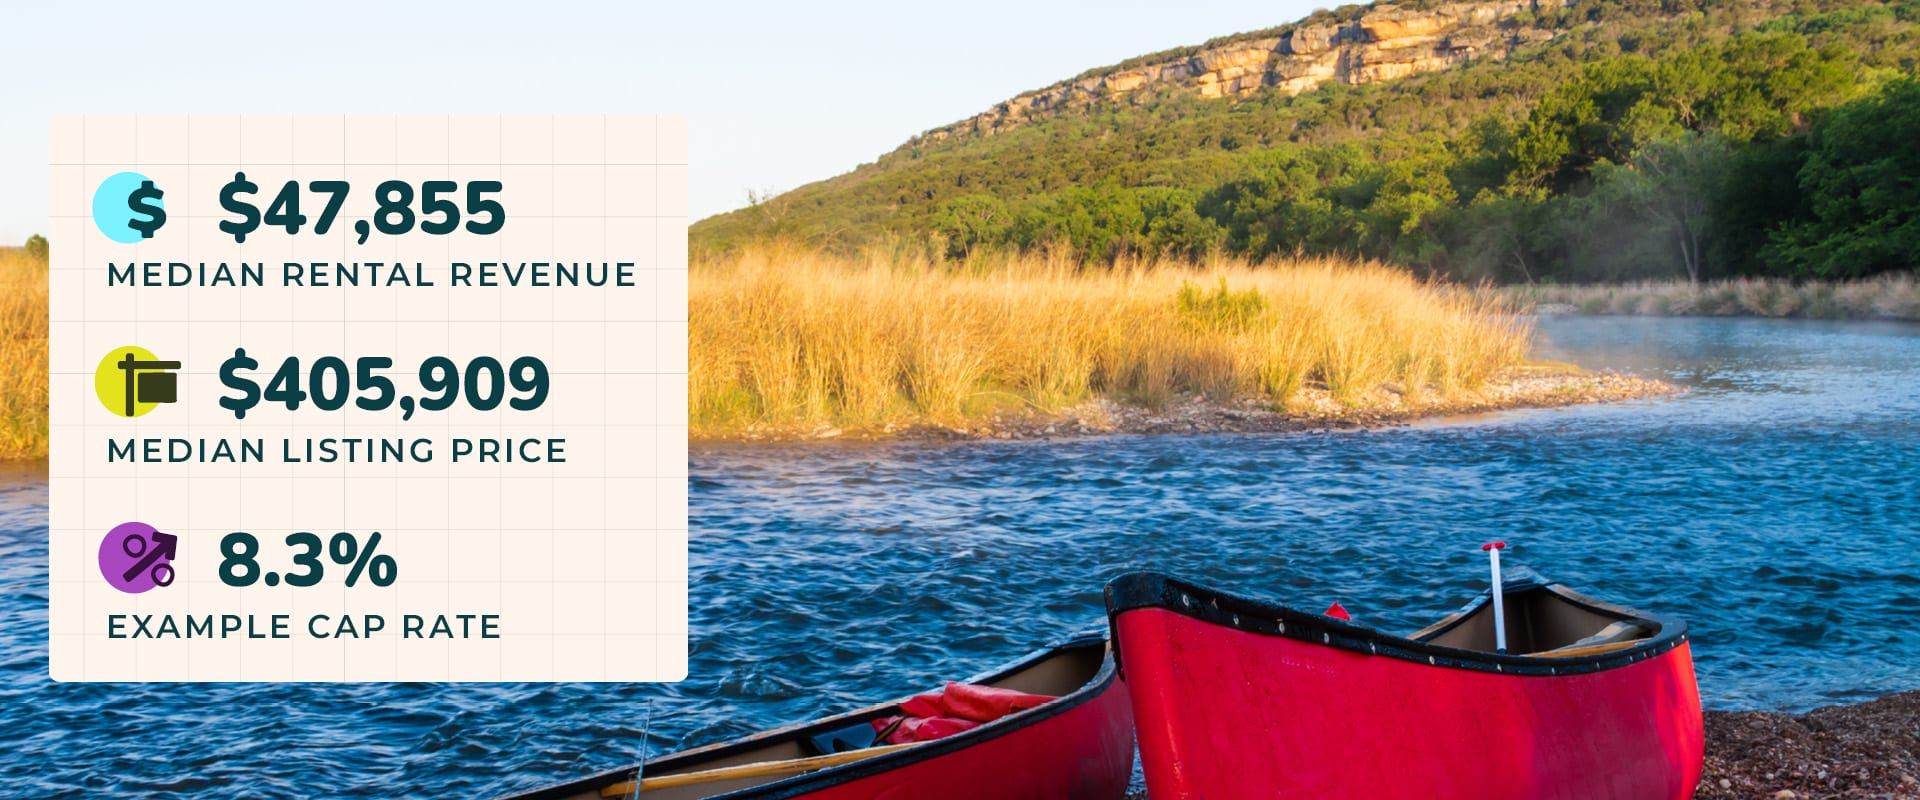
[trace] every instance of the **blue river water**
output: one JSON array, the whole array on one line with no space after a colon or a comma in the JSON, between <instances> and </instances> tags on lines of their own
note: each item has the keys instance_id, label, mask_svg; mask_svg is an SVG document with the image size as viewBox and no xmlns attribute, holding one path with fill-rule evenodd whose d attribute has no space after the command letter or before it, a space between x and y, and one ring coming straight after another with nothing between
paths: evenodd
<instances>
[{"instance_id":1,"label":"blue river water","mask_svg":"<svg viewBox=\"0 0 1920 800\"><path fill-rule=\"evenodd\" d=\"M975 673L1100 619L1103 581L1128 569L1156 569L1316 609L1338 599L1362 623L1410 631L1455 607L1485 586L1480 542L1504 538L1515 561L1595 595L1681 617L1692 624L1701 689L1708 707L1798 709L1920 687L1920 326L1752 320L1553 318L1542 320L1540 355L1669 379L1690 389L1678 398L1488 415L1387 430L1257 436L1110 437L1048 442L911 443L697 448L691 459L691 676L679 685L115 685L53 684L46 678L46 487L34 472L0 475L0 797L57 797L104 792L133 797L483 797L632 763L641 753L645 700L654 700L646 748L656 753L853 707Z\"/></svg>"}]
</instances>

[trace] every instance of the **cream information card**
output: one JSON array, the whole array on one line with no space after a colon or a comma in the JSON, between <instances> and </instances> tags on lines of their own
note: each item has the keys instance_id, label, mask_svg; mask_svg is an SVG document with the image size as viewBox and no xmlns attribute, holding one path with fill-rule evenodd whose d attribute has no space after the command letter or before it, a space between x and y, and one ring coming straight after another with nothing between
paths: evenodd
<instances>
[{"instance_id":1,"label":"cream information card","mask_svg":"<svg viewBox=\"0 0 1920 800\"><path fill-rule=\"evenodd\" d=\"M673 116L98 116L57 117L51 132L51 676L62 681L677 681L687 665L687 297L685 121Z\"/></svg>"}]
</instances>

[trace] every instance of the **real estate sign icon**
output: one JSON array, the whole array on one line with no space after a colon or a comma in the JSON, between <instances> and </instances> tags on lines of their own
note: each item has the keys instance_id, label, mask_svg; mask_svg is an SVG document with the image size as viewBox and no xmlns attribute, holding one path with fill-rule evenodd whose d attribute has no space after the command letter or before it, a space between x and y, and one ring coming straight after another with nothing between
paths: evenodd
<instances>
[{"instance_id":1,"label":"real estate sign icon","mask_svg":"<svg viewBox=\"0 0 1920 800\"><path fill-rule=\"evenodd\" d=\"M178 375L172 371L182 368L181 362L161 360L151 352L134 345L114 349L102 359L95 373L95 390L100 401L111 413L128 418L141 416L164 404L177 402L178 396Z\"/></svg>"}]
</instances>

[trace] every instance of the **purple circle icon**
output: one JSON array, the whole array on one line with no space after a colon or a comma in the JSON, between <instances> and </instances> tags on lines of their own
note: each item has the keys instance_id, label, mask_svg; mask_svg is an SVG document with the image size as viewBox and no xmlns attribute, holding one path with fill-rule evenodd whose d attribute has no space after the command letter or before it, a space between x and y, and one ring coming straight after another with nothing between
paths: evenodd
<instances>
[{"instance_id":1,"label":"purple circle icon","mask_svg":"<svg viewBox=\"0 0 1920 800\"><path fill-rule=\"evenodd\" d=\"M101 572L111 585L123 592L135 594L170 585L176 576L171 561L177 556L178 536L161 532L150 525L140 522L127 522L113 528L101 543L99 557Z\"/></svg>"}]
</instances>

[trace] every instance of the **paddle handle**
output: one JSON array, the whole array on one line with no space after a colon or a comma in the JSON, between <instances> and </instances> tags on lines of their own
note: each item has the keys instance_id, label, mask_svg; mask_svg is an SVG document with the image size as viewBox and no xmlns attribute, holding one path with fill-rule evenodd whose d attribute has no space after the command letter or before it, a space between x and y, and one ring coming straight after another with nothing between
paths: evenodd
<instances>
[{"instance_id":1,"label":"paddle handle","mask_svg":"<svg viewBox=\"0 0 1920 800\"><path fill-rule=\"evenodd\" d=\"M697 784L740 779L796 774L859 761L915 747L922 743L915 743L878 746L812 757L786 760L748 763L694 772L647 777L640 781L637 788L640 792ZM636 787L632 780L603 787L599 794L604 798L614 798L633 793Z\"/></svg>"},{"instance_id":2,"label":"paddle handle","mask_svg":"<svg viewBox=\"0 0 1920 800\"><path fill-rule=\"evenodd\" d=\"M1505 541L1497 541L1483 545L1483 550L1489 554L1491 571L1491 587L1494 621L1496 652L1503 654L1507 652L1504 607L1504 595L1502 579L1501 552L1506 546Z\"/></svg>"},{"instance_id":3,"label":"paddle handle","mask_svg":"<svg viewBox=\"0 0 1920 800\"><path fill-rule=\"evenodd\" d=\"M1549 658L1574 658L1598 655L1629 649L1646 643L1647 639L1642 638L1577 647L1572 647L1530 654L1534 657Z\"/></svg>"}]
</instances>

